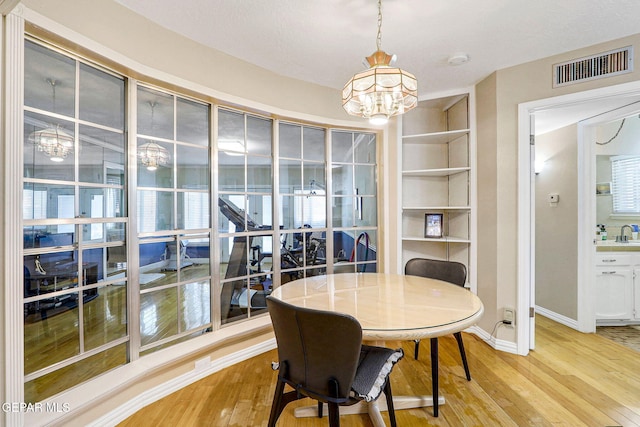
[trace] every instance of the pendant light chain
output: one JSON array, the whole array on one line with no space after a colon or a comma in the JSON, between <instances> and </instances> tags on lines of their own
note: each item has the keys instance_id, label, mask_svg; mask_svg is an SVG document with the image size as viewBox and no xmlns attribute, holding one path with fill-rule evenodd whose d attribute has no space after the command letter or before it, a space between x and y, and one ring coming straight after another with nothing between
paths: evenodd
<instances>
[{"instance_id":1,"label":"pendant light chain","mask_svg":"<svg viewBox=\"0 0 640 427\"><path fill-rule=\"evenodd\" d=\"M381 49L381 45L382 35L381 31L382 21L382 9L381 0L378 0L378 27L377 38L376 42L377 50L380 51Z\"/></svg>"}]
</instances>

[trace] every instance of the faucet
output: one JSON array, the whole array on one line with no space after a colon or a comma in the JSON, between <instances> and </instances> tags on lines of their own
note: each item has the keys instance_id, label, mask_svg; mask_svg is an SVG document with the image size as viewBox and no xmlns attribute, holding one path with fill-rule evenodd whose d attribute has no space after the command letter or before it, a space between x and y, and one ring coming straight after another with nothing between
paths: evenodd
<instances>
[{"instance_id":1,"label":"faucet","mask_svg":"<svg viewBox=\"0 0 640 427\"><path fill-rule=\"evenodd\" d=\"M631 233L632 229L630 225L624 225L621 227L620 234L620 235L616 237L616 242L623 243L628 243L629 239L627 235L626 237L624 234L625 228L628 228L630 231Z\"/></svg>"}]
</instances>

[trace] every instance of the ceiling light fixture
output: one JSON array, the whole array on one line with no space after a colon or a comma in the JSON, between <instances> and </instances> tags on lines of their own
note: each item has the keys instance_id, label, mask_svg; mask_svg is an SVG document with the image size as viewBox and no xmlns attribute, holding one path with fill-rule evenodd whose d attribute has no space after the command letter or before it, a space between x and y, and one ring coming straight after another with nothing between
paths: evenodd
<instances>
[{"instance_id":1,"label":"ceiling light fixture","mask_svg":"<svg viewBox=\"0 0 640 427\"><path fill-rule=\"evenodd\" d=\"M163 167L168 165L171 159L169 151L150 139L148 142L143 144L138 147L138 156L142 165L146 166L147 170L154 171L159 167ZM154 122L154 110L157 104L156 102L148 102L151 109L151 117L150 134L153 134Z\"/></svg>"},{"instance_id":2,"label":"ceiling light fixture","mask_svg":"<svg viewBox=\"0 0 640 427\"><path fill-rule=\"evenodd\" d=\"M399 68L391 67L391 63L395 61L396 57L381 50L381 41L382 11L381 0L378 0L378 28L376 44L377 50L370 56L366 58L370 68L353 76L344 87L342 99L343 107L348 114L369 119L373 125L385 125L390 117L402 114L414 108L417 103L417 81L414 75Z\"/></svg>"},{"instance_id":3,"label":"ceiling light fixture","mask_svg":"<svg viewBox=\"0 0 640 427\"><path fill-rule=\"evenodd\" d=\"M74 137L62 129L58 124L54 126L50 126L44 129L32 132L29 136L29 140L36 146L38 150L55 162L62 162L69 154L73 152L74 142ZM57 82L52 79L45 80L52 86L53 112L56 113L56 88Z\"/></svg>"}]
</instances>

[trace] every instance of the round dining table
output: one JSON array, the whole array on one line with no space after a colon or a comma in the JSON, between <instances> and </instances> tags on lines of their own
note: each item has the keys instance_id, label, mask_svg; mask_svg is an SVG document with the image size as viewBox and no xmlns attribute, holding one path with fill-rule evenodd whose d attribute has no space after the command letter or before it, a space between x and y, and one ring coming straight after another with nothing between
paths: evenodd
<instances>
[{"instance_id":1,"label":"round dining table","mask_svg":"<svg viewBox=\"0 0 640 427\"><path fill-rule=\"evenodd\" d=\"M378 273L346 273L308 277L285 283L273 291L271 296L296 306L349 314L358 320L362 328L363 340L384 346L384 341L413 340L438 337L461 331L477 323L483 313L483 304L475 294L464 288L444 281L409 275ZM437 397L437 351L435 361L431 360L434 378L433 396L394 396L394 409L404 409L445 404L444 397ZM341 408L341 414L368 412L375 427L385 425L379 411L386 410L385 398L377 401ZM296 416L312 416L317 414L315 407L296 409Z\"/></svg>"}]
</instances>

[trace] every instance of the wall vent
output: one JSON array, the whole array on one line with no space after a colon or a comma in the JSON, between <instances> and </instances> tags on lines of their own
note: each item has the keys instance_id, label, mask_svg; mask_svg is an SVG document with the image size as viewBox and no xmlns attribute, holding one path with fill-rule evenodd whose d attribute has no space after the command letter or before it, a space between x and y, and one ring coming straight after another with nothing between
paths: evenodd
<instances>
[{"instance_id":1,"label":"wall vent","mask_svg":"<svg viewBox=\"0 0 640 427\"><path fill-rule=\"evenodd\" d=\"M586 57L585 57L554 65L553 68L553 87L558 87L605 77L628 73L633 71L633 46L629 46Z\"/></svg>"}]
</instances>

